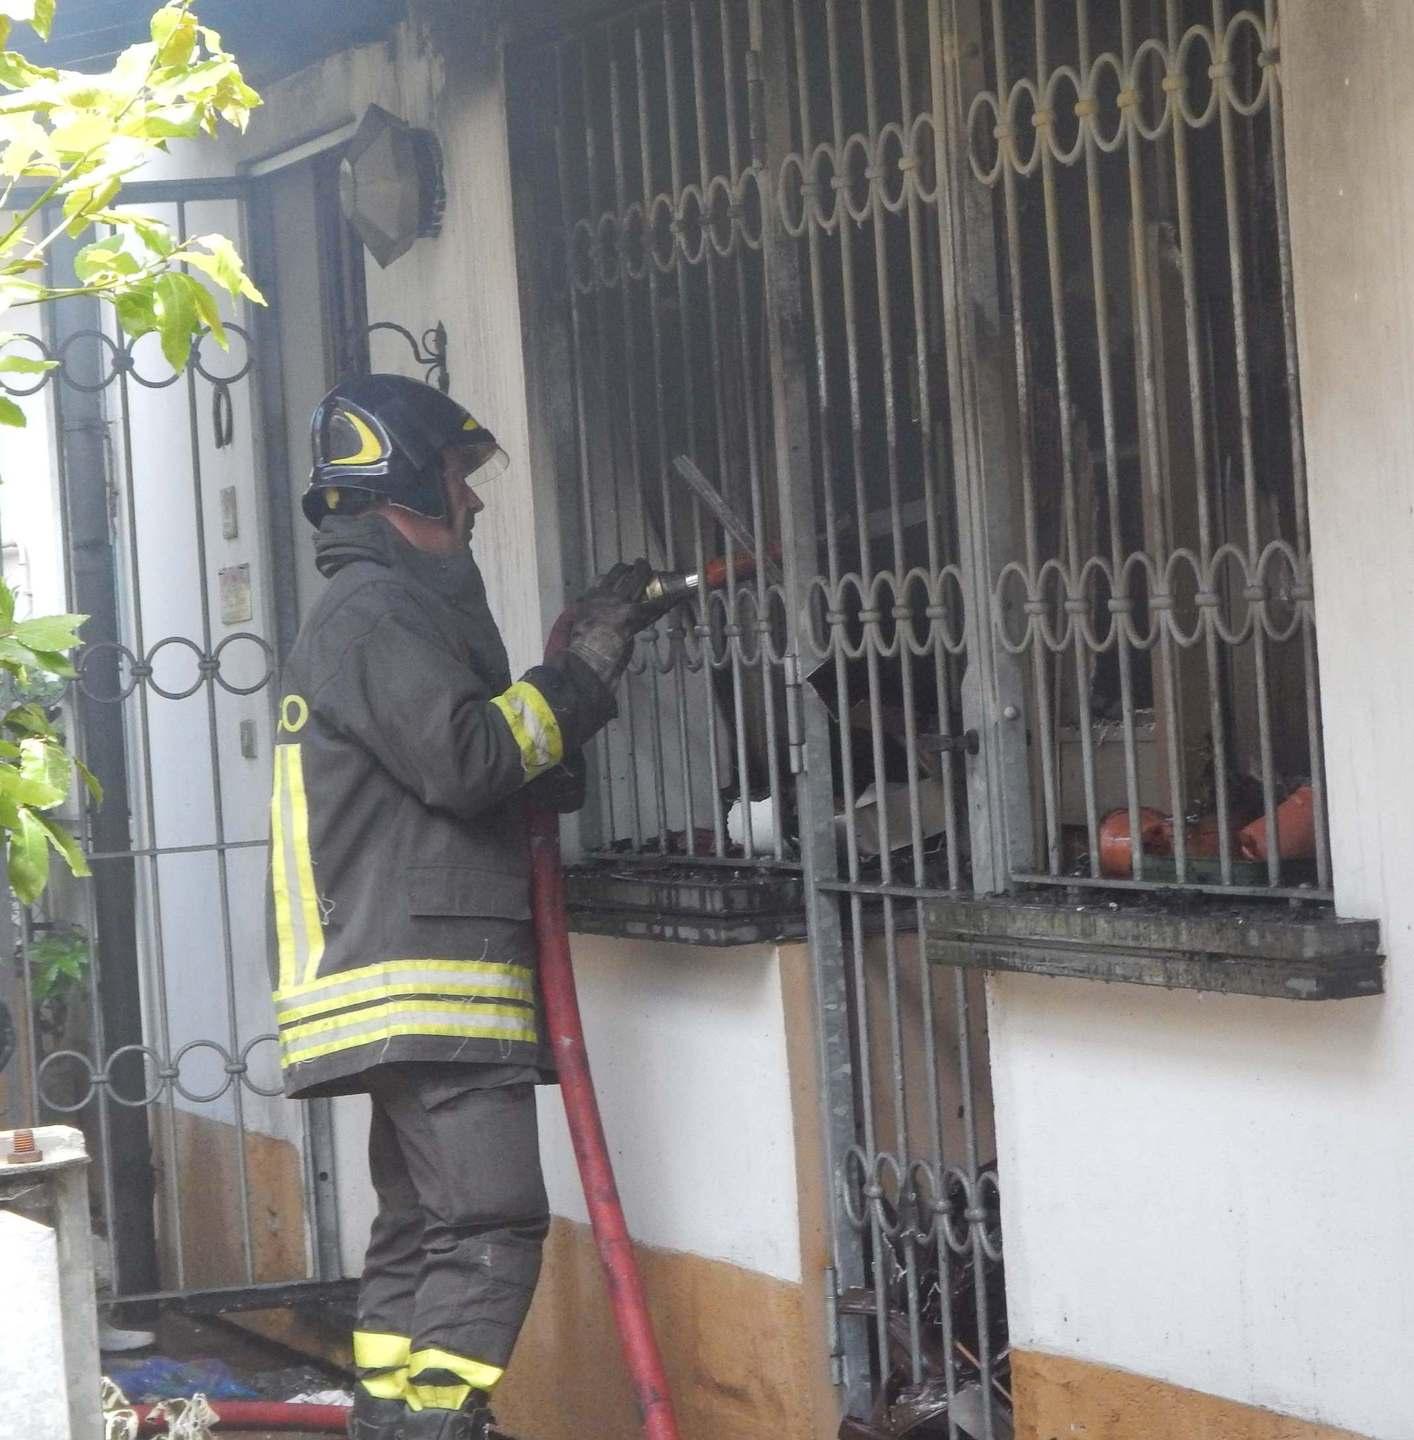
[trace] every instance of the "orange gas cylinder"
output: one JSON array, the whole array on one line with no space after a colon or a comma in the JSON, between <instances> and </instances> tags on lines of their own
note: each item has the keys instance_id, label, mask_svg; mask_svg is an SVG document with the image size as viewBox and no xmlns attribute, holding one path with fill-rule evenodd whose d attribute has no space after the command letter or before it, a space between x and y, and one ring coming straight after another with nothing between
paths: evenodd
<instances>
[{"instance_id":1,"label":"orange gas cylinder","mask_svg":"<svg viewBox=\"0 0 1414 1440\"><path fill-rule=\"evenodd\" d=\"M1310 784L1295 789L1276 810L1277 831L1280 854L1283 859L1311 859L1315 854L1315 822L1313 793ZM1238 832L1239 847L1244 860L1265 861L1269 856L1268 824L1264 814Z\"/></svg>"},{"instance_id":2,"label":"orange gas cylinder","mask_svg":"<svg viewBox=\"0 0 1414 1440\"><path fill-rule=\"evenodd\" d=\"M1104 818L1099 827L1100 873L1106 878L1130 878L1133 873L1133 853L1129 812L1127 808L1112 812ZM1167 855L1172 853L1172 828L1168 817L1153 808L1141 807L1139 814L1141 841L1145 854Z\"/></svg>"}]
</instances>

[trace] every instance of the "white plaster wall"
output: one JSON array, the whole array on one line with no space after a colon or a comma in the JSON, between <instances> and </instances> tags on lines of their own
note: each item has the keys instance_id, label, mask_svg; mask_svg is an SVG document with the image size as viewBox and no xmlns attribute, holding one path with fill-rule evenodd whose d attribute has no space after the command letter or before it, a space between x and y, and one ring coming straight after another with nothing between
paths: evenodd
<instances>
[{"instance_id":1,"label":"white plaster wall","mask_svg":"<svg viewBox=\"0 0 1414 1440\"><path fill-rule=\"evenodd\" d=\"M779 962L774 946L723 951L582 936L573 945L587 1043L613 1163L630 1231L643 1244L715 1258L789 1281L800 1280L800 1246L794 1144ZM581 1221L589 1219L557 1090L542 1090L540 1111L547 1184L554 1213Z\"/></svg>"},{"instance_id":2,"label":"white plaster wall","mask_svg":"<svg viewBox=\"0 0 1414 1440\"><path fill-rule=\"evenodd\" d=\"M1414 44L1414 8L1404 0L1283 0L1282 58L1318 603L1332 838L1340 912L1380 918L1389 960L1386 997L1321 1005L1177 994L1012 976L993 978L990 1005L1013 1343L1105 1363L1388 1440L1414 1436L1414 1254L1408 1219L1414 1211L1414 1017L1405 973L1414 950L1414 799L1409 780L1410 653L1414 653L1414 270L1414 104L1404 70Z\"/></svg>"}]
</instances>

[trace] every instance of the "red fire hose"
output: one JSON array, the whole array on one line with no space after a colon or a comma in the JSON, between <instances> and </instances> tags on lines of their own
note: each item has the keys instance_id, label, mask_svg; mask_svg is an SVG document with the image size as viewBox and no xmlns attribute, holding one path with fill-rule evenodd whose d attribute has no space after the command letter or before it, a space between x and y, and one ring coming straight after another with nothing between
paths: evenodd
<instances>
[{"instance_id":1,"label":"red fire hose","mask_svg":"<svg viewBox=\"0 0 1414 1440\"><path fill-rule=\"evenodd\" d=\"M679 1440L679 1433L644 1291L613 1173L590 1070L572 966L557 814L532 806L530 818L531 893L541 984L547 1023L572 1140L594 1234L607 1277L617 1327L647 1440ZM546 648L547 658L564 651L572 619L568 614L555 625Z\"/></svg>"},{"instance_id":2,"label":"red fire hose","mask_svg":"<svg viewBox=\"0 0 1414 1440\"><path fill-rule=\"evenodd\" d=\"M210 1402L218 1418L218 1427L235 1431L288 1431L292 1432L346 1434L349 1411L347 1406L264 1401L220 1401ZM167 1433L167 1422L160 1417L153 1417L154 1406L138 1405L133 1407L139 1418L139 1435L155 1436Z\"/></svg>"}]
</instances>

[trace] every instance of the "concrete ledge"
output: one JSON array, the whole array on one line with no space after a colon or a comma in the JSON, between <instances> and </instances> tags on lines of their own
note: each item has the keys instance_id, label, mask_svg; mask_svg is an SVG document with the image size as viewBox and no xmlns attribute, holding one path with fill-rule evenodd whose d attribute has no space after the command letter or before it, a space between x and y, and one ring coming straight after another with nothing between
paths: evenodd
<instances>
[{"instance_id":1,"label":"concrete ledge","mask_svg":"<svg viewBox=\"0 0 1414 1440\"><path fill-rule=\"evenodd\" d=\"M928 958L938 964L1307 1001L1353 998L1383 993L1383 959L1377 922L1338 920L1327 907L1295 912L1286 902L1191 902L1168 904L1157 901L1056 898L944 898L928 902Z\"/></svg>"},{"instance_id":2,"label":"concrete ledge","mask_svg":"<svg viewBox=\"0 0 1414 1440\"><path fill-rule=\"evenodd\" d=\"M774 869L697 864L681 858L661 861L591 861L570 867L565 876L572 931L724 948L799 938L806 932L803 883L799 873Z\"/></svg>"}]
</instances>

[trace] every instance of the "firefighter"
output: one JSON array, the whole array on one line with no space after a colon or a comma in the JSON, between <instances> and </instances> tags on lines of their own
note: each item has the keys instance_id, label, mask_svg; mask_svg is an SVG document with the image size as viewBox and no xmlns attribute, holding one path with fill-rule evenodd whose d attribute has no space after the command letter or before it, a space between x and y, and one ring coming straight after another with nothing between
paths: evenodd
<instances>
[{"instance_id":1,"label":"firefighter","mask_svg":"<svg viewBox=\"0 0 1414 1440\"><path fill-rule=\"evenodd\" d=\"M363 1091L371 1097L370 1170L378 1201L358 1304L353 1356L358 1375L349 1433L357 1440L483 1440L490 1422L488 1397L507 1364L537 1280L549 1215L539 1162L534 1085L554 1079L537 995L524 801L569 811L583 804L582 744L615 714L613 694L639 631L660 612L644 600L648 563L618 566L576 605L567 653L514 679L469 546L484 483L508 464L492 433L436 388L378 373L339 384L317 408L312 423L313 470L302 508L317 529L316 562L327 580L283 671L272 803L272 888L278 959L275 999L286 1093L304 1099Z\"/></svg>"}]
</instances>

